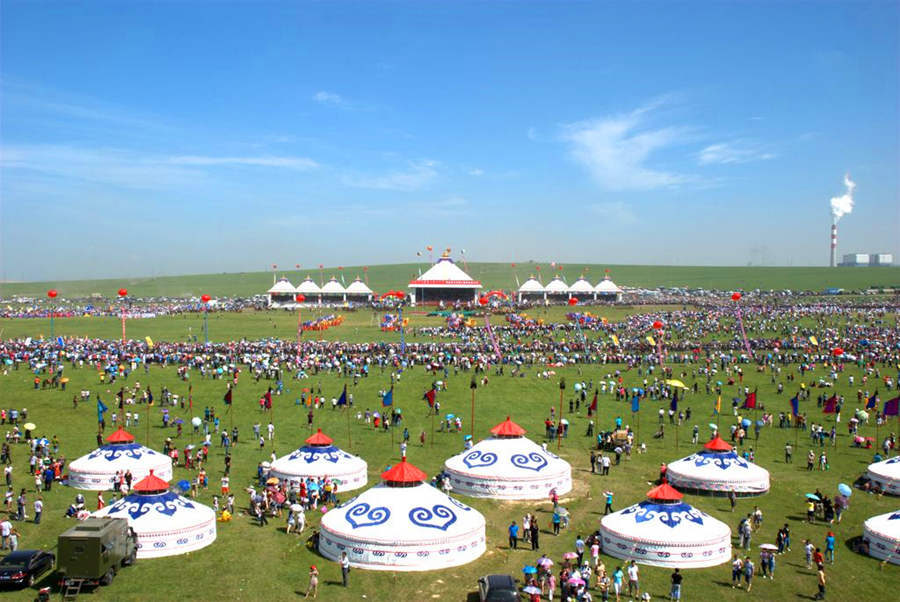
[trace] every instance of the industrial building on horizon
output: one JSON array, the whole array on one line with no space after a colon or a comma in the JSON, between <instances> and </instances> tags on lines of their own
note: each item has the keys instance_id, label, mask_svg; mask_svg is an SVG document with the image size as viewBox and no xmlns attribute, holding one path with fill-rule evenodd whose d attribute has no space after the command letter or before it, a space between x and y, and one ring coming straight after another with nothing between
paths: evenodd
<instances>
[{"instance_id":1,"label":"industrial building on horizon","mask_svg":"<svg viewBox=\"0 0 900 602\"><path fill-rule=\"evenodd\" d=\"M841 267L890 267L893 263L893 255L889 253L875 253L871 254L861 253L843 254L843 260L840 264Z\"/></svg>"}]
</instances>

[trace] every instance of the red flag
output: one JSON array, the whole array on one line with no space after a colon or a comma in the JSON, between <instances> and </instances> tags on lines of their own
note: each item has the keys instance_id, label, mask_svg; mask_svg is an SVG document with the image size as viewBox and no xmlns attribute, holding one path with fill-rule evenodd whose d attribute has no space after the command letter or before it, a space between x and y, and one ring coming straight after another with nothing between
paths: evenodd
<instances>
[{"instance_id":1,"label":"red flag","mask_svg":"<svg viewBox=\"0 0 900 602\"><path fill-rule=\"evenodd\" d=\"M189 409L192 410L192 385L193 384L189 385Z\"/></svg>"},{"instance_id":2,"label":"red flag","mask_svg":"<svg viewBox=\"0 0 900 602\"><path fill-rule=\"evenodd\" d=\"M900 396L893 399L885 401L883 407L883 414L886 416L896 416L900 415Z\"/></svg>"},{"instance_id":3,"label":"red flag","mask_svg":"<svg viewBox=\"0 0 900 602\"><path fill-rule=\"evenodd\" d=\"M428 391L424 394L423 398L426 399L430 407L434 407L436 396L436 391L433 387L432 389Z\"/></svg>"},{"instance_id":4,"label":"red flag","mask_svg":"<svg viewBox=\"0 0 900 602\"><path fill-rule=\"evenodd\" d=\"M593 412L596 412L598 407L598 393L595 389L595 395L594 393L593 399L588 409L588 413L589 417Z\"/></svg>"},{"instance_id":5,"label":"red flag","mask_svg":"<svg viewBox=\"0 0 900 602\"><path fill-rule=\"evenodd\" d=\"M837 404L837 395L833 395L824 401L823 408L823 412L827 414L835 413Z\"/></svg>"},{"instance_id":6,"label":"red flag","mask_svg":"<svg viewBox=\"0 0 900 602\"><path fill-rule=\"evenodd\" d=\"M756 400L757 393L758 392L754 391L746 395L742 408L747 409L756 409Z\"/></svg>"},{"instance_id":7,"label":"red flag","mask_svg":"<svg viewBox=\"0 0 900 602\"><path fill-rule=\"evenodd\" d=\"M227 405L231 405L232 401L232 389L230 388L229 387L223 399L226 404Z\"/></svg>"}]
</instances>

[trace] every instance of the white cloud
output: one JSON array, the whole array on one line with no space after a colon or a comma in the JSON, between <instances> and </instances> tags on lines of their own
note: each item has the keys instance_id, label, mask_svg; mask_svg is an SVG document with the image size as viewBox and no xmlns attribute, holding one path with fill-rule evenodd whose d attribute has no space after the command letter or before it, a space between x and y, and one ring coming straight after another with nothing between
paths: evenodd
<instances>
[{"instance_id":1,"label":"white cloud","mask_svg":"<svg viewBox=\"0 0 900 602\"><path fill-rule=\"evenodd\" d=\"M412 191L424 188L438 176L437 162L428 160L410 162L407 169L400 171L394 171L380 175L353 175L344 177L343 181L346 185L354 187L387 190Z\"/></svg>"},{"instance_id":2,"label":"white cloud","mask_svg":"<svg viewBox=\"0 0 900 602\"><path fill-rule=\"evenodd\" d=\"M528 128L526 134L529 139L533 141L536 141L538 137L538 133L536 128L532 126Z\"/></svg>"},{"instance_id":3,"label":"white cloud","mask_svg":"<svg viewBox=\"0 0 900 602\"><path fill-rule=\"evenodd\" d=\"M646 127L647 116L662 104L661 101L636 109L630 113L583 121L563 126L562 139L570 144L570 154L573 159L587 168L600 186L609 190L646 190L674 187L697 180L694 176L653 168L647 165L650 156L655 152L685 143L692 130L685 127L665 127L654 129Z\"/></svg>"},{"instance_id":4,"label":"white cloud","mask_svg":"<svg viewBox=\"0 0 900 602\"><path fill-rule=\"evenodd\" d=\"M305 171L319 166L311 159L300 157L266 156L252 157L174 156L152 155L126 150L111 148L91 148L60 145L10 145L0 148L0 166L4 170L26 170L36 173L88 182L100 183L124 188L161 190L166 189L192 187L208 180L209 174L202 168L228 165L242 165Z\"/></svg>"},{"instance_id":5,"label":"white cloud","mask_svg":"<svg viewBox=\"0 0 900 602\"><path fill-rule=\"evenodd\" d=\"M468 174L474 176L481 176L485 174L485 171L479 168L475 168L468 170Z\"/></svg>"},{"instance_id":6,"label":"white cloud","mask_svg":"<svg viewBox=\"0 0 900 602\"><path fill-rule=\"evenodd\" d=\"M740 141L711 144L703 149L698 153L698 162L700 165L721 164L736 164L756 161L773 159L777 156L772 153L760 150L753 145Z\"/></svg>"},{"instance_id":7,"label":"white cloud","mask_svg":"<svg viewBox=\"0 0 900 602\"><path fill-rule=\"evenodd\" d=\"M340 107L347 107L348 105L347 101L340 95L336 93L325 91L318 91L312 96L313 100L321 104L326 105Z\"/></svg>"},{"instance_id":8,"label":"white cloud","mask_svg":"<svg viewBox=\"0 0 900 602\"><path fill-rule=\"evenodd\" d=\"M597 203L588 206L588 209L601 218L609 221L613 221L623 223L632 223L637 221L637 217L628 204L620 201L614 201L612 202Z\"/></svg>"},{"instance_id":9,"label":"white cloud","mask_svg":"<svg viewBox=\"0 0 900 602\"><path fill-rule=\"evenodd\" d=\"M305 171L319 167L318 163L308 158L302 157L278 156L221 157L207 156L177 156L171 158L168 162L179 165L196 165L203 166L238 165L283 168Z\"/></svg>"}]
</instances>

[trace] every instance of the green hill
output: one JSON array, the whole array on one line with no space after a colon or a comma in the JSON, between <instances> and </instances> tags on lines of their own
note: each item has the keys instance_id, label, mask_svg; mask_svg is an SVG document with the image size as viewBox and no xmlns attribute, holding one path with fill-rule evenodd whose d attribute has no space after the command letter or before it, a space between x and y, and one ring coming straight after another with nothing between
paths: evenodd
<instances>
[{"instance_id":1,"label":"green hill","mask_svg":"<svg viewBox=\"0 0 900 602\"><path fill-rule=\"evenodd\" d=\"M805 291L821 291L829 286L857 291L872 287L900 287L900 268L752 267L660 266L623 266L595 264L567 264L560 271L546 263L525 262L513 269L509 263L468 263L468 270L471 276L482 281L487 289L511 289L516 287L516 274L520 282L532 275L538 275L545 283L555 274L561 274L569 284L583 273L593 284L601 279L608 268L617 285L654 288L660 286L734 290L767 289ZM164 296L187 297L205 293L215 296L247 296L264 293L273 283L272 272L244 272L160 277L40 282L0 283L0 296L25 295L42 295L50 288L56 288L62 297L80 297L98 293L111 298L124 285L135 296ZM287 277L295 285L308 275L319 282L321 278L342 277L349 284L354 278L368 276L369 287L378 292L404 288L411 278L428 268L426 261L418 264L371 265L365 273L362 266L332 267L321 270L279 270L278 275Z\"/></svg>"}]
</instances>

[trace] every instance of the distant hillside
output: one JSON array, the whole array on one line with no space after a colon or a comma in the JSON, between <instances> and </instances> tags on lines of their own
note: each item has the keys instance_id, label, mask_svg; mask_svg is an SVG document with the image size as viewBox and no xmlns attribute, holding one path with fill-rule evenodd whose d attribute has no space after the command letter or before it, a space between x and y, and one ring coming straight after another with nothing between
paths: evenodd
<instances>
[{"instance_id":1,"label":"distant hillside","mask_svg":"<svg viewBox=\"0 0 900 602\"><path fill-rule=\"evenodd\" d=\"M556 274L561 274L569 284L583 273L594 284L602 278L606 268L616 283L623 286L654 288L660 286L730 290L777 289L820 291L828 287L858 290L874 287L900 288L900 268L752 267L626 266L591 264L568 264L560 271L546 263L520 263L514 270L509 263L470 263L467 268L471 276L482 281L487 289L511 289L516 287L515 273L521 283L531 275L537 275L545 283ZM37 282L0 283L0 295L7 297L14 295L44 295L49 288L56 288L62 297L79 297L97 293L112 298L120 287L127 287L130 294L143 297L156 296L186 297L207 294L214 296L247 296L264 293L273 283L272 272L210 274L146 278ZM424 262L419 264L401 264L369 266L367 273L370 287L379 293L391 289L404 289L409 280L429 266ZM326 280L333 275L350 283L357 275L363 279L366 275L361 266L351 266L339 271L337 267L326 268L321 272ZM278 270L278 276L285 276L295 285L308 275L319 283L321 276L319 270Z\"/></svg>"}]
</instances>

